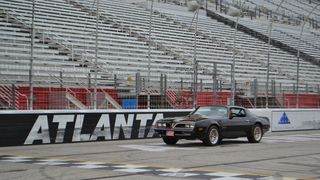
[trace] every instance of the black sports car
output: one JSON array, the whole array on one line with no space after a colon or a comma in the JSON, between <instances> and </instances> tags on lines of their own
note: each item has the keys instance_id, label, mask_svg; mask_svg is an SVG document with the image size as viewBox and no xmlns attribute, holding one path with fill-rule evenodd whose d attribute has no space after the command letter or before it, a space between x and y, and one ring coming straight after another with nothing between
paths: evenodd
<instances>
[{"instance_id":1,"label":"black sports car","mask_svg":"<svg viewBox=\"0 0 320 180\"><path fill-rule=\"evenodd\" d=\"M204 144L210 146L219 144L223 138L230 138L247 137L250 143L259 143L264 133L268 131L270 127L270 123L268 117L260 117L253 114L248 110L242 107L232 106L203 106L196 109L188 115L183 117L167 118L156 121L155 132L159 134L163 139L166 144L171 145L176 144L179 139L187 139L191 140L198 139L202 140Z\"/></svg>"}]
</instances>

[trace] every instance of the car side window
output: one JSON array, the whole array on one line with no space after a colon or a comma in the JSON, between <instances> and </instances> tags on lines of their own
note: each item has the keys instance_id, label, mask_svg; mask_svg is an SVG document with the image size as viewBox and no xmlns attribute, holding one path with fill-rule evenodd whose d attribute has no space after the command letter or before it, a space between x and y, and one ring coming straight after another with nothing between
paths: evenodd
<instances>
[{"instance_id":1,"label":"car side window","mask_svg":"<svg viewBox=\"0 0 320 180\"><path fill-rule=\"evenodd\" d=\"M232 116L237 117L246 117L246 113L244 109L240 108L231 108L231 110Z\"/></svg>"}]
</instances>

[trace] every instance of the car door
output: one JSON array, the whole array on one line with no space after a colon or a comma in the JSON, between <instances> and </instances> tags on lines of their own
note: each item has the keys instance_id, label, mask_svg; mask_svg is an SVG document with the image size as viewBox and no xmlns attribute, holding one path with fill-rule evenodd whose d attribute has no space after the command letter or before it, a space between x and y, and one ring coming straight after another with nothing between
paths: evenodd
<instances>
[{"instance_id":1,"label":"car door","mask_svg":"<svg viewBox=\"0 0 320 180\"><path fill-rule=\"evenodd\" d=\"M250 120L246 113L245 109L236 107L231 107L229 110L230 115L232 115L232 118L225 119L222 123L223 136L229 138L233 138L237 137L246 136L247 132L250 127Z\"/></svg>"}]
</instances>

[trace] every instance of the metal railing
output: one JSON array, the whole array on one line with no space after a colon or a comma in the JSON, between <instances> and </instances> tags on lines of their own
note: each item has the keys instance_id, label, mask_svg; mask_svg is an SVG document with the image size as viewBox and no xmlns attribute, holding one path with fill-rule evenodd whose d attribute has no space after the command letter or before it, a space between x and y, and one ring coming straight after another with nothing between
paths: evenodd
<instances>
[{"instance_id":1,"label":"metal railing","mask_svg":"<svg viewBox=\"0 0 320 180\"><path fill-rule=\"evenodd\" d=\"M48 72L48 77L51 81L36 84L35 78L39 78L36 74L37 70L33 68L33 57L31 57L29 86L18 80L0 82L4 87L12 84L18 89L9 93L0 91L0 100L2 108L29 109L74 108L78 109L115 108L131 108L135 109L146 108L190 108L201 105L226 104L260 108L264 107L271 108L275 107L290 108L320 108L319 96L320 92L319 81L305 83L301 81L300 63L302 59L307 63L306 56L300 58L300 43L308 43L302 36L304 25L302 25L299 38L293 36L287 33L282 33L283 37L299 39L298 47L290 47L296 50L297 54L281 49L285 53L297 58L297 72L289 73L289 69L284 69L275 65L271 66L272 56L271 52L272 46L277 47L271 42L282 43L289 47L285 40L271 38L271 34L275 31L279 34L280 30L272 30L273 16L270 20L267 35L259 33L268 39L267 51L262 49L255 51L262 54L267 52L266 56L258 58L241 44L237 42L241 33L238 29L238 24L243 26L241 18L247 14L240 12L235 23L235 18L226 18L221 15L219 20L231 22L232 33L229 39L211 31L198 28L198 15L201 8L199 7L194 17L197 21L195 27L191 28L174 16L147 8L145 13L150 16L149 31L140 27L132 27L132 24L126 25L123 18L111 15L104 11L99 12L99 4L96 5L97 10L88 9L87 4L73 0L65 2L77 6L83 11L89 13L89 16L97 15L96 26L95 55L85 51L77 50L74 46L75 42L67 40L55 33L37 29L23 21L25 17L13 10L1 10L8 18L19 24L23 28L33 31L35 35L49 40L68 52L66 56L70 57L72 61L79 57L79 66L86 65L88 71L94 72L94 77L81 78L64 76L58 77ZM145 56L148 57L148 70L139 72L145 76L130 79L130 85L126 84L123 79L131 73L119 74L115 73L115 68L98 58L99 40L98 34L99 22L111 25L121 31L147 44L149 48ZM193 52L187 52L187 50L173 50L165 43L161 43L152 38L157 33L151 33L153 16L164 18L177 26L174 26L195 35L190 37L194 39ZM156 48L174 59L181 60L190 67L184 69L191 76L183 80L168 77L165 81L165 87L160 76L164 72L151 76L151 47ZM200 59L198 44L201 39L205 39L210 43L214 44L232 54L232 61L225 59L227 65L232 63L230 73L228 68L214 68L215 66L207 65L217 63L213 57ZM237 56L256 65L266 67L266 78L258 77L256 83L254 79L255 73L249 71L235 74L239 69L237 65L243 63ZM103 85L103 81L97 77L99 72L114 76L112 87ZM276 78L283 75L288 82L284 83ZM307 21L309 17L318 6L314 6L306 17ZM57 106L53 105L57 99L67 103L62 103ZM72 79L74 83L62 83L67 79ZM273 14L278 14L282 1ZM30 97L24 101L16 97ZM276 73L277 77L271 77L270 72ZM220 3L220 10L227 7ZM208 7L217 7L217 1L213 5ZM5 74L0 73L0 77L5 77ZM94 81L94 92L91 86ZM258 30L250 29L258 34ZM232 47L228 41L232 39ZM86 79L88 83L81 82ZM267 62L262 61L267 57ZM57 70L60 66L54 66ZM144 35L149 33L148 38ZM252 76L241 76L250 74ZM216 8L215 13L219 13ZM33 49L31 44L32 53Z\"/></svg>"}]
</instances>

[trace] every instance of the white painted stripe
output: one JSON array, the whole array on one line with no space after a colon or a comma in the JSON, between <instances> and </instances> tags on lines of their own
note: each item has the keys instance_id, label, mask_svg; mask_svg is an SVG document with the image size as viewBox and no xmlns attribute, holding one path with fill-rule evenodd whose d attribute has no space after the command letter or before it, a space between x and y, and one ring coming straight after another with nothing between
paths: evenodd
<instances>
[{"instance_id":1,"label":"white painted stripe","mask_svg":"<svg viewBox=\"0 0 320 180\"><path fill-rule=\"evenodd\" d=\"M223 177L219 178L214 178L210 180L253 180L253 178L247 178L233 177Z\"/></svg>"},{"instance_id":2,"label":"white painted stripe","mask_svg":"<svg viewBox=\"0 0 320 180\"><path fill-rule=\"evenodd\" d=\"M217 172L213 173L207 173L203 175L211 176L215 176L228 177L232 177L236 176L245 175L245 174L234 173L220 172Z\"/></svg>"},{"instance_id":3,"label":"white painted stripe","mask_svg":"<svg viewBox=\"0 0 320 180\"><path fill-rule=\"evenodd\" d=\"M27 162L32 161L30 158L26 157L2 157L6 160L2 160L0 161L9 162Z\"/></svg>"},{"instance_id":4,"label":"white painted stripe","mask_svg":"<svg viewBox=\"0 0 320 180\"><path fill-rule=\"evenodd\" d=\"M175 173L184 171L186 170L175 168L171 168L169 169L156 169L156 171L166 172L171 173Z\"/></svg>"},{"instance_id":5,"label":"white painted stripe","mask_svg":"<svg viewBox=\"0 0 320 180\"><path fill-rule=\"evenodd\" d=\"M33 163L33 164L42 165L59 165L70 164L70 163L63 160L55 159L50 159L46 160L38 160L38 161L37 163Z\"/></svg>"},{"instance_id":6,"label":"white painted stripe","mask_svg":"<svg viewBox=\"0 0 320 180\"><path fill-rule=\"evenodd\" d=\"M87 169L91 169L104 168L108 167L108 166L93 164L86 164L82 165L76 166L71 166L73 167Z\"/></svg>"},{"instance_id":7,"label":"white painted stripe","mask_svg":"<svg viewBox=\"0 0 320 180\"><path fill-rule=\"evenodd\" d=\"M201 174L191 173L166 173L164 174L158 174L162 176L179 177L188 177L200 175Z\"/></svg>"},{"instance_id":8,"label":"white painted stripe","mask_svg":"<svg viewBox=\"0 0 320 180\"><path fill-rule=\"evenodd\" d=\"M79 165L88 165L89 164L96 165L107 164L103 162L97 162L89 161L87 162L80 162L74 163L72 164Z\"/></svg>"},{"instance_id":9,"label":"white painted stripe","mask_svg":"<svg viewBox=\"0 0 320 180\"><path fill-rule=\"evenodd\" d=\"M117 171L124 172L132 173L136 173L145 172L151 171L153 170L145 169L140 169L134 168L130 168L128 169L117 169L113 171Z\"/></svg>"},{"instance_id":10,"label":"white painted stripe","mask_svg":"<svg viewBox=\"0 0 320 180\"><path fill-rule=\"evenodd\" d=\"M71 164L63 161L43 161L45 162L34 163L32 164L41 165L54 165L52 166L58 165Z\"/></svg>"},{"instance_id":11,"label":"white painted stripe","mask_svg":"<svg viewBox=\"0 0 320 180\"><path fill-rule=\"evenodd\" d=\"M129 164L127 165L119 165L113 166L111 167L118 168L129 168L127 169L132 168L144 168L148 166L137 165Z\"/></svg>"}]
</instances>

